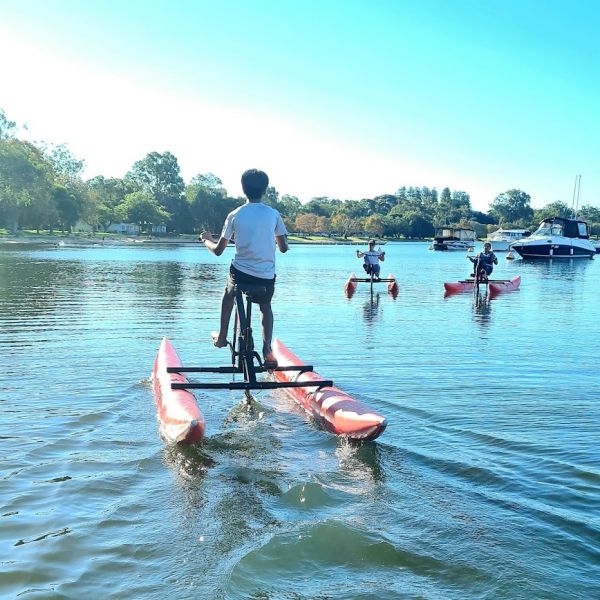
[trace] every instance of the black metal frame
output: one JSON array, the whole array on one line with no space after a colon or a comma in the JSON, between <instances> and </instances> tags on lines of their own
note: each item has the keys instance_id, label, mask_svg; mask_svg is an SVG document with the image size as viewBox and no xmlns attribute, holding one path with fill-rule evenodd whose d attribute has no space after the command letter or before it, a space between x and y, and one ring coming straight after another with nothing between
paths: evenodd
<instances>
[{"instance_id":1,"label":"black metal frame","mask_svg":"<svg viewBox=\"0 0 600 600\"><path fill-rule=\"evenodd\" d=\"M174 382L170 384L172 389L217 389L244 390L249 397L249 390L258 390L303 387L313 387L317 388L333 386L333 380L316 380L309 382L287 381L283 382L275 381L258 381L256 375L268 371L259 355L254 349L254 344L251 325L253 293L264 292L264 288L245 286L245 290L236 287L235 298L235 319L233 343L228 343L231 351L231 366L209 367L167 367L167 373L185 373L189 372L206 373L242 374L244 379L240 382L214 383L189 382L185 383ZM310 364L300 366L278 366L275 371L295 371L300 373L314 371ZM246 305L244 306L244 294L246 298ZM236 332L239 325L239 333Z\"/></svg>"},{"instance_id":2,"label":"black metal frame","mask_svg":"<svg viewBox=\"0 0 600 600\"><path fill-rule=\"evenodd\" d=\"M370 289L371 297L373 294L373 284L383 282L392 282L396 281L395 278L381 278L375 279L372 271L369 278L362 278L354 277L350 278L350 282L365 282L370 283Z\"/></svg>"},{"instance_id":3,"label":"black metal frame","mask_svg":"<svg viewBox=\"0 0 600 600\"><path fill-rule=\"evenodd\" d=\"M479 299L480 293L480 284L485 284L485 297L488 297L489 285L490 281L488 275L483 279L480 266L480 262L478 259L474 270L474 291L477 299Z\"/></svg>"}]
</instances>

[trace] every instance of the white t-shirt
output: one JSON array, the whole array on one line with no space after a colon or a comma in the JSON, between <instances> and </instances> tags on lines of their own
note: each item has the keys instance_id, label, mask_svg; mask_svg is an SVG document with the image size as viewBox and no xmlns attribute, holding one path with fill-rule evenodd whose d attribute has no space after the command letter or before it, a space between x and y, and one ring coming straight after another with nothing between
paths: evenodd
<instances>
[{"instance_id":1,"label":"white t-shirt","mask_svg":"<svg viewBox=\"0 0 600 600\"><path fill-rule=\"evenodd\" d=\"M379 263L381 252L377 251L372 251L368 250L363 253L364 261L366 263L371 265L375 265Z\"/></svg>"},{"instance_id":2,"label":"white t-shirt","mask_svg":"<svg viewBox=\"0 0 600 600\"><path fill-rule=\"evenodd\" d=\"M234 237L236 250L233 265L237 269L247 274L264 279L273 279L275 275L275 268L276 236L287 235L287 231L279 212L271 207L261 202L249 202L229 213L225 221L221 236L229 241Z\"/></svg>"}]
</instances>

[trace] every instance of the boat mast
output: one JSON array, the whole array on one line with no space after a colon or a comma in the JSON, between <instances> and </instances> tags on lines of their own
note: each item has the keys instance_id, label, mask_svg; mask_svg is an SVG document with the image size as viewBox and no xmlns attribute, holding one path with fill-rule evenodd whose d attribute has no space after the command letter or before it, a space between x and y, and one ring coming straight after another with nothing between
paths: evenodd
<instances>
[{"instance_id":1,"label":"boat mast","mask_svg":"<svg viewBox=\"0 0 600 600\"><path fill-rule=\"evenodd\" d=\"M571 218L576 219L577 215L579 200L580 191L581 175L576 175L575 180L573 195L572 203L573 217Z\"/></svg>"}]
</instances>

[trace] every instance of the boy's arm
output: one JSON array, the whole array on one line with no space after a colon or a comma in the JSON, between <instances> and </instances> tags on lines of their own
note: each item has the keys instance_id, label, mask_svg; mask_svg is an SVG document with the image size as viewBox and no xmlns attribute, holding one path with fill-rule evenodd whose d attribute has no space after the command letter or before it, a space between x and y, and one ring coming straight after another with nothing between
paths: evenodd
<instances>
[{"instance_id":1,"label":"boy's arm","mask_svg":"<svg viewBox=\"0 0 600 600\"><path fill-rule=\"evenodd\" d=\"M280 236L276 236L276 242L280 252L284 253L288 251L289 247L287 240L287 235L278 235Z\"/></svg>"},{"instance_id":2,"label":"boy's arm","mask_svg":"<svg viewBox=\"0 0 600 600\"><path fill-rule=\"evenodd\" d=\"M207 249L211 252L217 256L219 256L223 253L229 242L226 238L220 237L216 243L211 233L206 231L202 232L199 238L204 244Z\"/></svg>"}]
</instances>

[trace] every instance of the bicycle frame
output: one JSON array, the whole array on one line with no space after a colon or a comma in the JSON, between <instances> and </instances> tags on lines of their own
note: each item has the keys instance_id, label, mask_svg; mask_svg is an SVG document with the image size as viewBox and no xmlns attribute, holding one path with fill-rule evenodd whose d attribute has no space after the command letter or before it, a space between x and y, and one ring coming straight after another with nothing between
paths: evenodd
<instances>
[{"instance_id":1,"label":"bicycle frame","mask_svg":"<svg viewBox=\"0 0 600 600\"><path fill-rule=\"evenodd\" d=\"M297 381L258 381L256 375L267 371L259 355L254 349L254 343L251 324L253 293L265 290L255 287L243 290L236 288L234 307L235 311L234 334L233 340L229 345L231 352L231 366L225 367L167 367L167 372L175 372L180 373L189 372L243 374L244 381L240 382L218 383L203 383L193 382L179 383L175 382L171 384L171 389L215 389L244 390L248 398L250 398L249 390L260 389L273 389L297 387L309 387L320 388L333 386L333 380L318 380L308 383ZM313 371L313 365L301 366L279 366L274 370L283 371L295 371L302 372ZM244 295L246 295L246 303L244 303ZM255 365L255 358L258 365Z\"/></svg>"}]
</instances>

